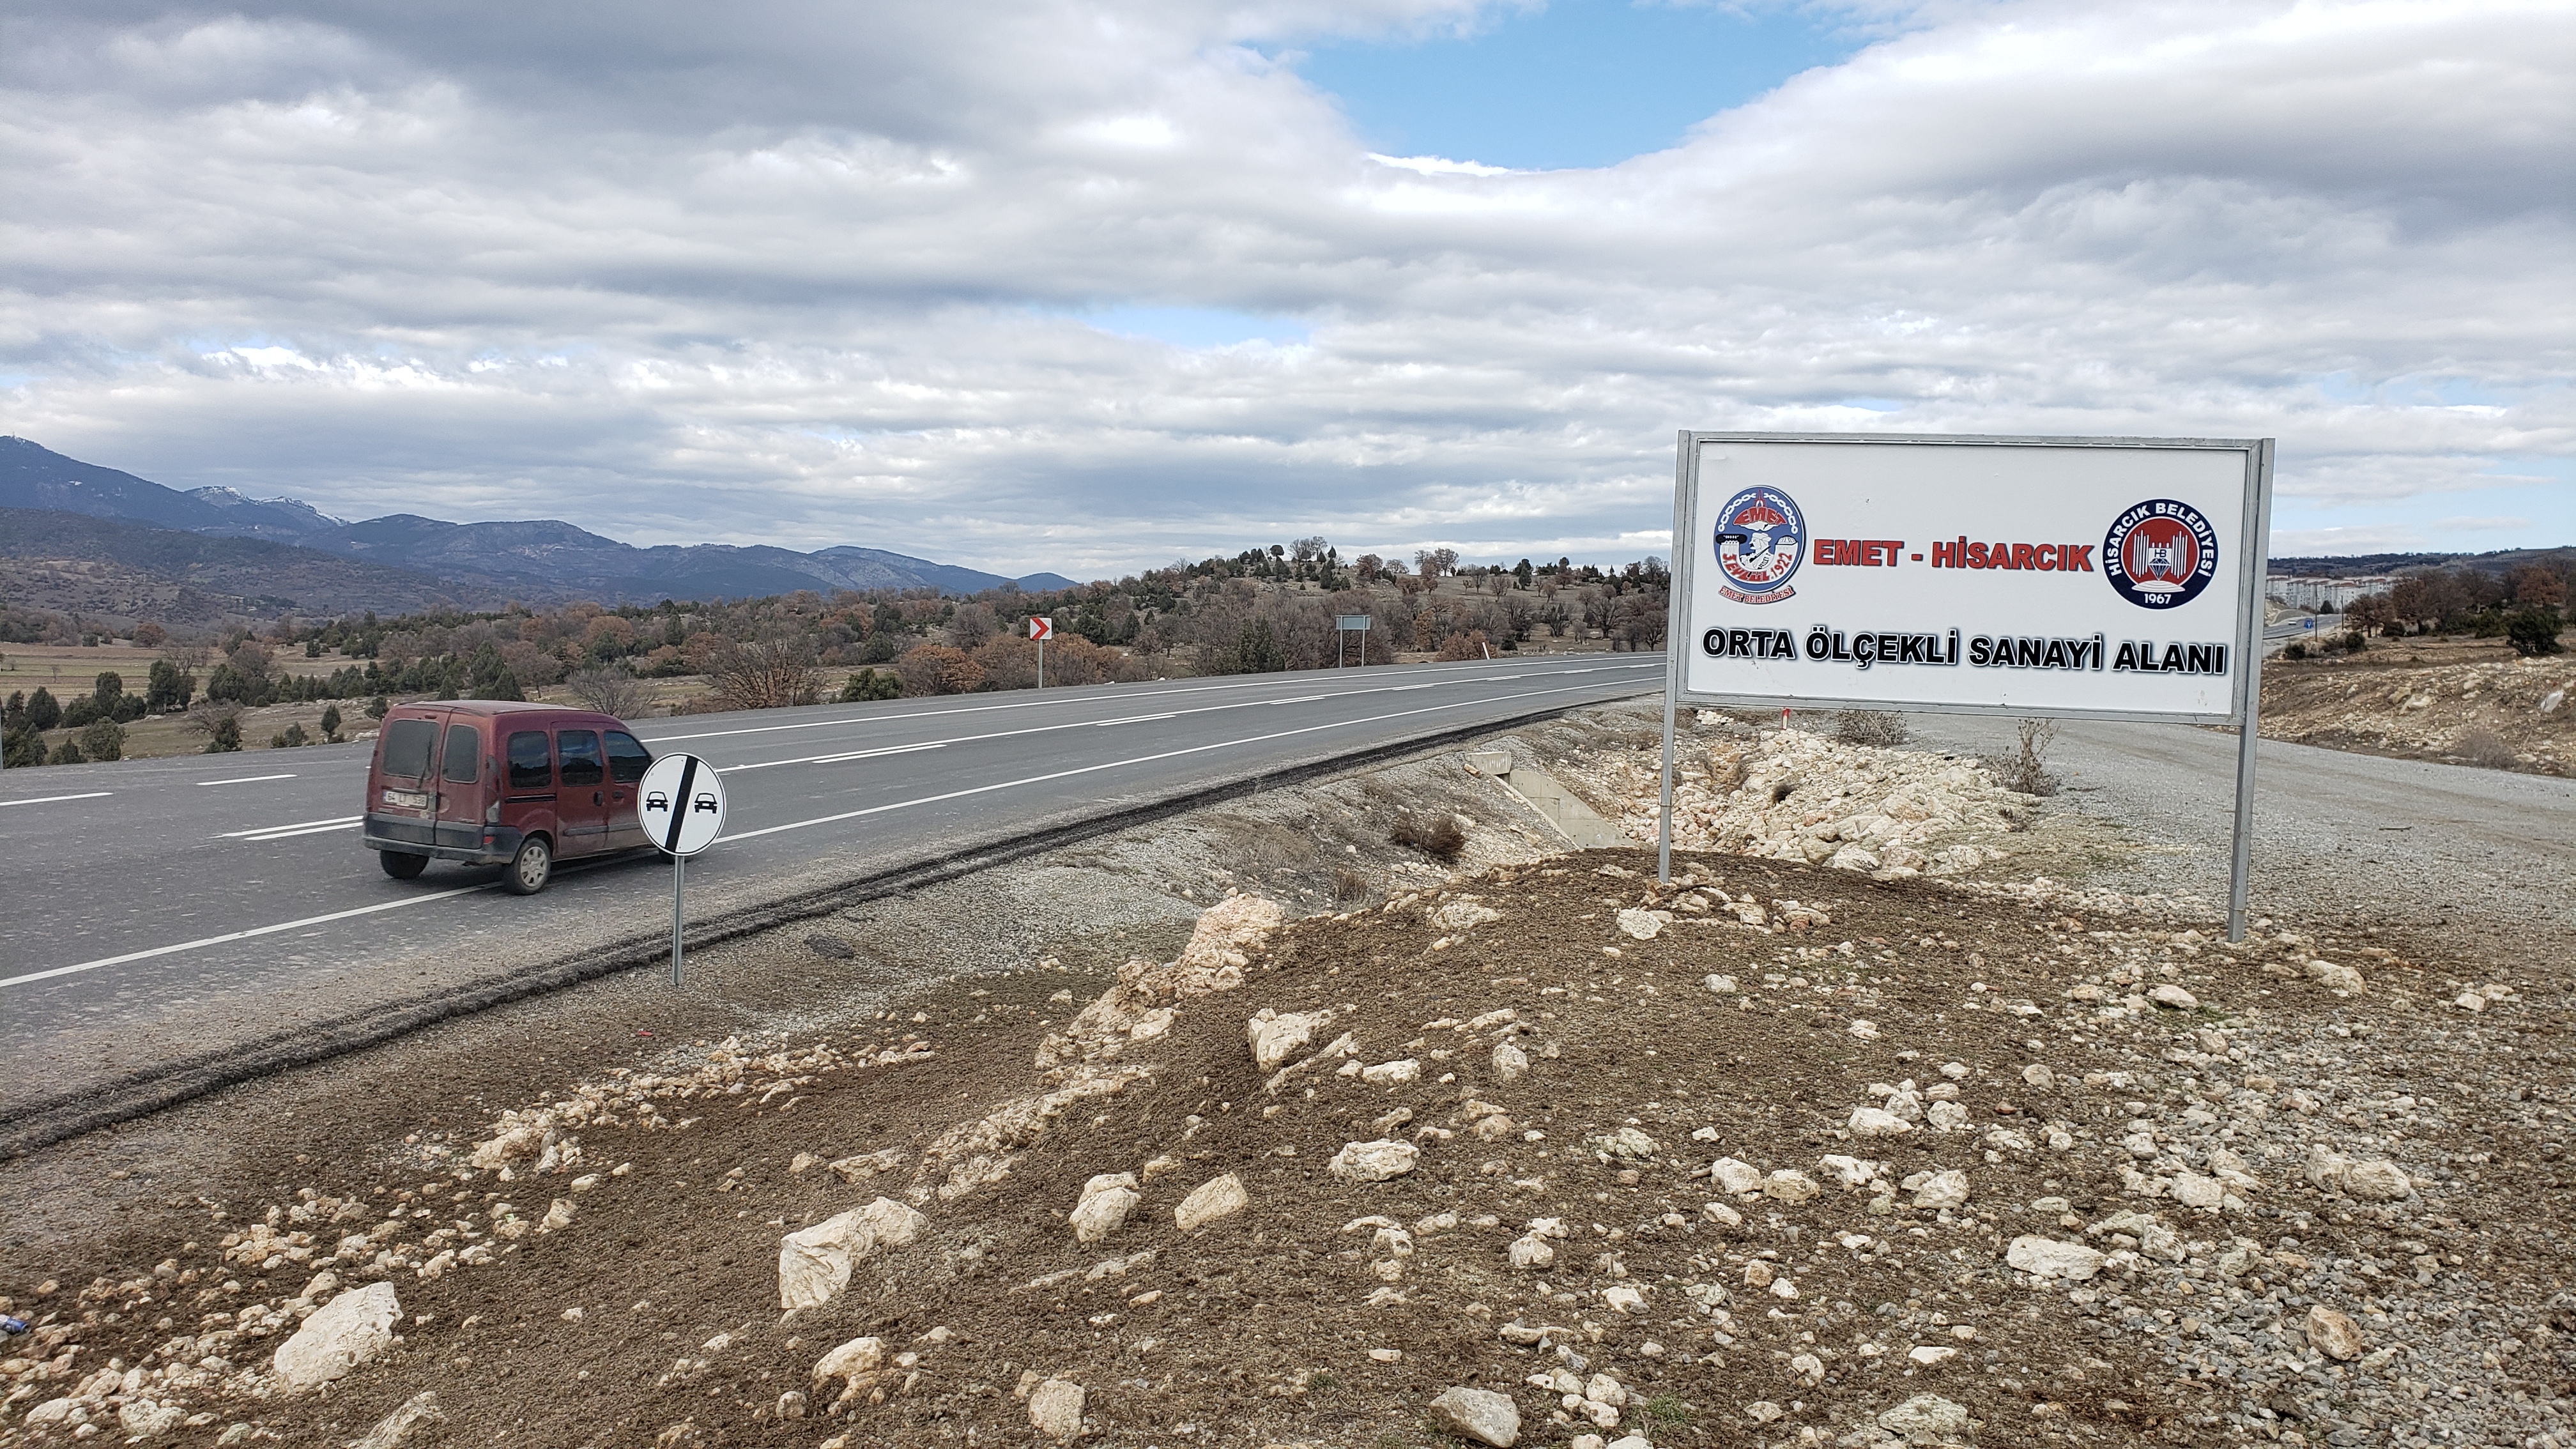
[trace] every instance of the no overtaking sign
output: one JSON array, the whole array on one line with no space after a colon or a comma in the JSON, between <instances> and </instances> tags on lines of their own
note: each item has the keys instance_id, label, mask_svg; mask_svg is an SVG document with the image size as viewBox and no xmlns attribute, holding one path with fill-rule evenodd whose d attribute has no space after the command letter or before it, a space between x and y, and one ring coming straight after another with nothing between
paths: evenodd
<instances>
[{"instance_id":1,"label":"no overtaking sign","mask_svg":"<svg viewBox=\"0 0 2576 1449\"><path fill-rule=\"evenodd\" d=\"M689 857L704 851L721 834L725 812L725 794L719 774L710 763L694 755L676 754L660 757L648 770L639 786L641 826L657 848L674 857Z\"/></svg>"},{"instance_id":2,"label":"no overtaking sign","mask_svg":"<svg viewBox=\"0 0 2576 1449\"><path fill-rule=\"evenodd\" d=\"M722 833L725 814L725 790L713 764L693 755L675 754L656 759L639 784L639 822L656 847L674 859L672 983L682 984L685 860L707 849Z\"/></svg>"}]
</instances>

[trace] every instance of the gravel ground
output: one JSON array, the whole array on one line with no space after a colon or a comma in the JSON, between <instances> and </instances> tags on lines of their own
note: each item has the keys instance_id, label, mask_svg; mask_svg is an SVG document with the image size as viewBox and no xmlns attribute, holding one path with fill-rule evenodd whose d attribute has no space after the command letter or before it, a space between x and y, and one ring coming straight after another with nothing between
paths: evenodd
<instances>
[{"instance_id":1,"label":"gravel ground","mask_svg":"<svg viewBox=\"0 0 2576 1449\"><path fill-rule=\"evenodd\" d=\"M2231 740L2208 731L2069 730L2054 761L2071 782L1991 860L1947 878L1706 853L1668 890L1642 850L1550 859L1543 830L1453 755L1262 797L709 952L689 993L605 982L34 1155L0 1191L0 1309L36 1324L0 1350L0 1443L63 1443L107 1429L164 1443L347 1444L427 1393L442 1409L386 1444L817 1445L1029 1441L1040 1409L1112 1444L1451 1444L1433 1398L1468 1386L1512 1401L1525 1445L1635 1434L1650 1444L2576 1444L2566 862L2558 783L2281 747L2253 941L2222 945L2208 903ZM778 1314L779 1238L886 1192L924 1215L823 1306ZM327 1304L370 1283L401 1294L399 1332L326 1392L291 1392L270 1354ZM1246 1016L1331 1009L1317 1066L1271 1092L1246 1047ZM1064 1221L1095 1176L1136 1172L1139 1204L1110 1239L1079 1244ZM1542 740L1560 761L1636 750L1634 714L1590 711ZM1396 811L1452 811L1472 828L1453 863L1385 843ZM2370 893L2340 850L2359 824L2408 823L2435 839L2380 854ZM1287 926L1204 939L1229 888L1287 902ZM1173 1221L1185 1193L1228 1173L1249 1189L1242 1212L1192 1231ZM1412 1145L1412 1169L1375 1182L1327 1164L1366 1139ZM886 1360L838 1404L816 1359L863 1338ZM1344 1077L1326 1040L1349 1031L1351 1067L1417 1061L1419 1072ZM1996 742L1952 721L1920 722L1962 758ZM1918 767L1891 759L1847 772L1893 780Z\"/></svg>"}]
</instances>

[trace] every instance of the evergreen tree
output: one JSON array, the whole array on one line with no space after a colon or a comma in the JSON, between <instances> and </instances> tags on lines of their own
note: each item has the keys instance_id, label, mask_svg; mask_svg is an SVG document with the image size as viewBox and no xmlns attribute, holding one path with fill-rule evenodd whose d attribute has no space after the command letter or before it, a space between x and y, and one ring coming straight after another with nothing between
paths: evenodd
<instances>
[{"instance_id":1,"label":"evergreen tree","mask_svg":"<svg viewBox=\"0 0 2576 1449\"><path fill-rule=\"evenodd\" d=\"M241 748L240 726L237 719L229 717L216 722L211 739L204 753L220 753L239 752Z\"/></svg>"},{"instance_id":2,"label":"evergreen tree","mask_svg":"<svg viewBox=\"0 0 2576 1449\"><path fill-rule=\"evenodd\" d=\"M115 761L120 759L128 735L122 726L110 718L98 718L88 725L78 737L81 748L89 759L97 761Z\"/></svg>"},{"instance_id":3,"label":"evergreen tree","mask_svg":"<svg viewBox=\"0 0 2576 1449\"><path fill-rule=\"evenodd\" d=\"M25 719L28 725L39 732L52 730L61 722L62 709L58 702L45 687L39 686L27 700Z\"/></svg>"}]
</instances>

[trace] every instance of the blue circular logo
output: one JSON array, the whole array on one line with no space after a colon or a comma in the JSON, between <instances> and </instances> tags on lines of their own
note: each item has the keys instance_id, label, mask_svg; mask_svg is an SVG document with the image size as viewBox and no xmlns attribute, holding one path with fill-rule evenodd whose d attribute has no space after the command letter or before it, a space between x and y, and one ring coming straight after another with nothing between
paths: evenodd
<instances>
[{"instance_id":1,"label":"blue circular logo","mask_svg":"<svg viewBox=\"0 0 2576 1449\"><path fill-rule=\"evenodd\" d=\"M2174 499L2153 499L2124 508L2107 531L2102 550L2104 576L2117 593L2135 605L2151 609L2171 609L2197 598L2214 578L2220 556L2214 528L2200 511Z\"/></svg>"},{"instance_id":2,"label":"blue circular logo","mask_svg":"<svg viewBox=\"0 0 2576 1449\"><path fill-rule=\"evenodd\" d=\"M1736 589L1760 602L1770 602L1762 596L1782 589L1799 567L1806 550L1806 531L1800 509L1786 493L1774 487L1756 486L1737 492L1720 510L1715 529L1714 543L1717 565Z\"/></svg>"}]
</instances>

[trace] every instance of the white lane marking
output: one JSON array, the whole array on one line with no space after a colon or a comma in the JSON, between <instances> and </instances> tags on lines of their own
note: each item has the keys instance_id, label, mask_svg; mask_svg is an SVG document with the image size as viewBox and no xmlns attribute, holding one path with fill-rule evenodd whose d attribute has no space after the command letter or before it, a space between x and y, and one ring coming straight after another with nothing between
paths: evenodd
<instances>
[{"instance_id":1,"label":"white lane marking","mask_svg":"<svg viewBox=\"0 0 2576 1449\"><path fill-rule=\"evenodd\" d=\"M495 888L497 881L480 885L462 887L189 941L1 979L0 988L23 985L57 977L334 922L347 919L441 900Z\"/></svg>"},{"instance_id":2,"label":"white lane marking","mask_svg":"<svg viewBox=\"0 0 2576 1449\"><path fill-rule=\"evenodd\" d=\"M1273 706L1323 701L1342 702L1373 694L1437 688L1447 685L1482 682L1474 676L1459 677L1403 686L1370 686L1278 700L1250 699L1219 701L1160 714L1103 721L1072 721L999 730L953 737L945 741L755 763L722 768L723 773L785 765L828 763L949 744L974 744L1084 728ZM1590 669L1546 672L1551 679L1563 674L1601 672Z\"/></svg>"},{"instance_id":3,"label":"white lane marking","mask_svg":"<svg viewBox=\"0 0 2576 1449\"><path fill-rule=\"evenodd\" d=\"M280 831L300 830L307 827L336 826L360 822L362 816L337 817L226 832L216 838L223 839L240 838L267 834Z\"/></svg>"},{"instance_id":4,"label":"white lane marking","mask_svg":"<svg viewBox=\"0 0 2576 1449\"><path fill-rule=\"evenodd\" d=\"M1091 722L1091 727L1106 727L1143 722L1151 722L1178 718L1179 711L1162 713Z\"/></svg>"},{"instance_id":5,"label":"white lane marking","mask_svg":"<svg viewBox=\"0 0 2576 1449\"><path fill-rule=\"evenodd\" d=\"M264 843L298 836L337 832L357 827L359 820L353 819L348 821L314 825L298 828L285 828L269 832L248 834L244 838L250 843Z\"/></svg>"},{"instance_id":6,"label":"white lane marking","mask_svg":"<svg viewBox=\"0 0 2576 1449\"><path fill-rule=\"evenodd\" d=\"M993 792L1217 750L1267 742L1325 730L1372 724L1463 708L1574 691L1574 686L1452 702L1368 717L1324 723L1178 749L969 788L770 827L720 836L716 843L731 842Z\"/></svg>"},{"instance_id":7,"label":"white lane marking","mask_svg":"<svg viewBox=\"0 0 2576 1449\"><path fill-rule=\"evenodd\" d=\"M10 806L27 805L105 797L113 792L100 791L16 800L0 801L0 809Z\"/></svg>"},{"instance_id":8,"label":"white lane marking","mask_svg":"<svg viewBox=\"0 0 2576 1449\"><path fill-rule=\"evenodd\" d=\"M259 776L204 781L196 782L201 786L218 786L280 780L298 778L293 772Z\"/></svg>"},{"instance_id":9,"label":"white lane marking","mask_svg":"<svg viewBox=\"0 0 2576 1449\"><path fill-rule=\"evenodd\" d=\"M849 725L914 722L975 713L1033 708L1062 703L1058 700L1033 699L1005 704L935 708L904 713L837 717L831 719L676 735L638 736L648 745L704 739ZM1112 701L1140 701L1146 697L1275 687L1275 681L1265 679L1235 683L1190 685L1167 688L1145 687L1132 694L1087 696ZM1587 674L1596 672L1663 668L1663 664L1625 664L1570 667L1534 665L1529 672L1553 677ZM1450 682L1479 682L1480 677L1461 675L1453 679L1396 688L1427 688ZM1353 694L1376 692L1385 686L1364 685L1344 692Z\"/></svg>"},{"instance_id":10,"label":"white lane marking","mask_svg":"<svg viewBox=\"0 0 2576 1449\"><path fill-rule=\"evenodd\" d=\"M751 763L719 768L718 773L732 773L781 766L804 764L826 764L946 748L950 741L934 741L868 749L820 756Z\"/></svg>"}]
</instances>

